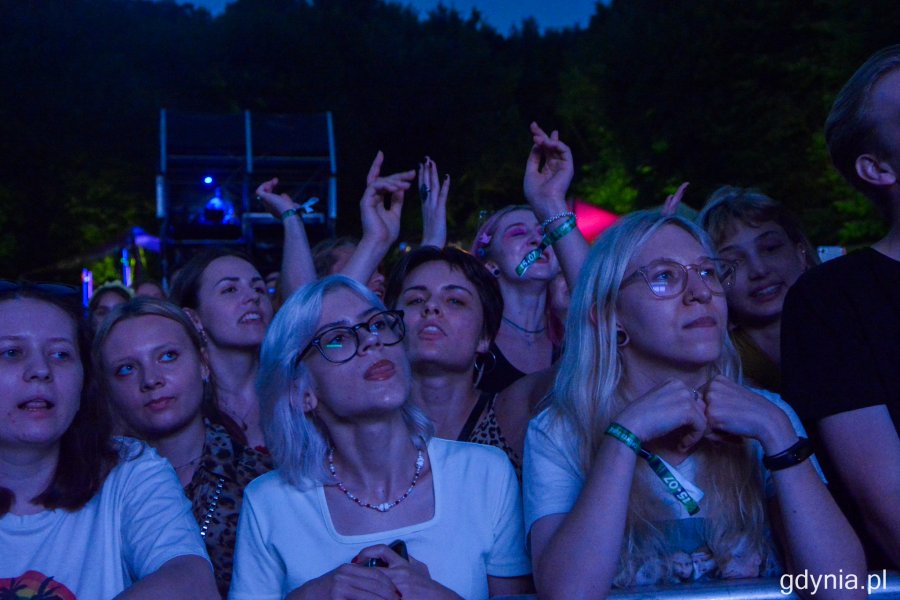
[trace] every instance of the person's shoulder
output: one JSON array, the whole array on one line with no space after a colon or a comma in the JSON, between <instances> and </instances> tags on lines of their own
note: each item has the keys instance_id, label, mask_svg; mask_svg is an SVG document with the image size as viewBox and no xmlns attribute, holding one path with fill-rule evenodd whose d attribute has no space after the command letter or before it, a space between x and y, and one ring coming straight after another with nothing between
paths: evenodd
<instances>
[{"instance_id":1,"label":"person's shoulder","mask_svg":"<svg viewBox=\"0 0 900 600\"><path fill-rule=\"evenodd\" d=\"M811 289L819 289L823 287L831 288L845 281L851 281L865 277L863 271L870 268L878 262L879 253L871 248L866 247L849 253L843 256L822 263L808 270L802 274L793 287L797 287L798 291L805 291Z\"/></svg>"},{"instance_id":2,"label":"person's shoulder","mask_svg":"<svg viewBox=\"0 0 900 600\"><path fill-rule=\"evenodd\" d=\"M123 436L118 436L113 438L113 445L119 455L119 463L117 468L138 468L152 464L165 465L168 461L159 455L156 450L144 441L135 438Z\"/></svg>"},{"instance_id":3,"label":"person's shoulder","mask_svg":"<svg viewBox=\"0 0 900 600\"><path fill-rule=\"evenodd\" d=\"M273 470L259 476L252 480L245 488L245 496L253 496L284 493L293 487L283 478L278 470Z\"/></svg>"},{"instance_id":4,"label":"person's shoulder","mask_svg":"<svg viewBox=\"0 0 900 600\"><path fill-rule=\"evenodd\" d=\"M508 457L502 450L496 447L483 444L450 440L435 437L429 441L428 446L429 456L432 461L441 461L445 468L450 468L455 470L465 464L466 473L473 469L482 468L487 471L493 471L499 468L512 470Z\"/></svg>"}]
</instances>

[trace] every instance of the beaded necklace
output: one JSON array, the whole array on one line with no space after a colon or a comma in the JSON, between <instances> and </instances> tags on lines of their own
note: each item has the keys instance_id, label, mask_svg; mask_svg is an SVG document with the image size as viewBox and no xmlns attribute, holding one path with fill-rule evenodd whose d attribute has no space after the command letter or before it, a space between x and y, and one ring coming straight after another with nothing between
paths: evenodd
<instances>
[{"instance_id":1,"label":"beaded necklace","mask_svg":"<svg viewBox=\"0 0 900 600\"><path fill-rule=\"evenodd\" d=\"M389 502L385 502L375 505L367 502L361 501L358 497L351 493L337 477L334 462L334 446L329 449L328 459L329 469L336 482L337 487L351 500L361 507L372 509L383 513L388 511L406 499L412 492L424 466L424 455L422 449L418 449L417 458L415 462L415 472L409 488L403 494L393 501Z\"/></svg>"}]
</instances>

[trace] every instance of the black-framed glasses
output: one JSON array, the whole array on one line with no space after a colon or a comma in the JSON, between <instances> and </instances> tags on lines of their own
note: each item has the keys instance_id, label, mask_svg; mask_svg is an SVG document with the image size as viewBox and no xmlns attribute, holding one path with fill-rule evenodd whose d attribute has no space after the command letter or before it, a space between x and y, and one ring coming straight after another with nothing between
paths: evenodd
<instances>
[{"instance_id":1,"label":"black-framed glasses","mask_svg":"<svg viewBox=\"0 0 900 600\"><path fill-rule=\"evenodd\" d=\"M350 326L339 326L330 328L320 333L298 354L297 362L303 359L312 348L316 348L326 361L339 364L345 363L353 359L357 354L360 344L359 332L362 328L367 332L377 336L381 344L385 346L391 346L401 342L405 335L405 325L403 319L403 311L392 310L375 313L366 321Z\"/></svg>"},{"instance_id":2,"label":"black-framed glasses","mask_svg":"<svg viewBox=\"0 0 900 600\"><path fill-rule=\"evenodd\" d=\"M681 294L686 288L690 270L694 270L713 295L724 295L726 290L733 285L735 273L735 262L726 260L709 258L702 261L698 264L690 264L686 265L670 260L656 260L640 268L624 279L620 287L623 288L640 278L644 280L654 295L661 298L672 298Z\"/></svg>"}]
</instances>

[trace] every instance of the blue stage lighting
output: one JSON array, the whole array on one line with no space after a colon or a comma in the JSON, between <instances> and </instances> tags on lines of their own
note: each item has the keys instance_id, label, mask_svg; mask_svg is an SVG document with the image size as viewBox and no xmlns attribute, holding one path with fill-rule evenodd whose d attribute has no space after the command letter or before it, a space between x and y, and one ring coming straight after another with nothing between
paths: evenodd
<instances>
[{"instance_id":1,"label":"blue stage lighting","mask_svg":"<svg viewBox=\"0 0 900 600\"><path fill-rule=\"evenodd\" d=\"M207 177L204 177L203 182L208 185L212 184L213 182L213 177L209 176L205 176Z\"/></svg>"}]
</instances>

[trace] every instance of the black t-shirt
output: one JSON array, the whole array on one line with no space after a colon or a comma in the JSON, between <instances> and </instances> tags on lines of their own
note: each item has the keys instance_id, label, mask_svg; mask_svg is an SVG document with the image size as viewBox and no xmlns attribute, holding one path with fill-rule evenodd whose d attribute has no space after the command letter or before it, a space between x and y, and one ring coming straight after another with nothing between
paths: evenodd
<instances>
[{"instance_id":1,"label":"black t-shirt","mask_svg":"<svg viewBox=\"0 0 900 600\"><path fill-rule=\"evenodd\" d=\"M857 513L817 438L817 422L826 417L871 406L886 405L896 429L900 423L900 263L872 249L867 248L821 265L805 273L789 291L784 307L781 336L783 397L798 413L810 434L817 450L817 455L829 480L831 491L864 542L871 569L888 566L887 558L866 536Z\"/></svg>"}]
</instances>

